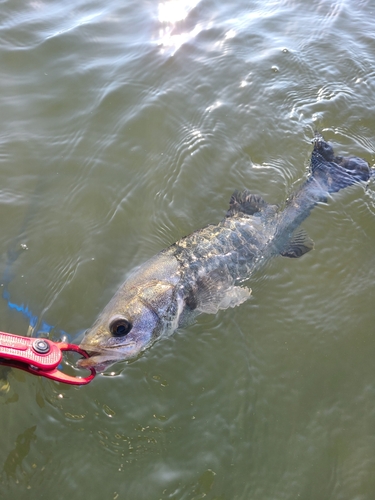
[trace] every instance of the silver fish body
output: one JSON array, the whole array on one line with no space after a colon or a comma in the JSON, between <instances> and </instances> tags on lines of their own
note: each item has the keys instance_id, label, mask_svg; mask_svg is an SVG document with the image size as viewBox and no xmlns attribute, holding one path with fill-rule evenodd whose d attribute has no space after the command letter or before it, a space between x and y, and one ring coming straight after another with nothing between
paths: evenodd
<instances>
[{"instance_id":1,"label":"silver fish body","mask_svg":"<svg viewBox=\"0 0 375 500\"><path fill-rule=\"evenodd\" d=\"M354 157L349 158L335 157L332 147L320 136L316 135L309 177L287 201L283 209L266 203L262 198L247 191L235 191L230 201L230 206L225 218L218 225L210 225L183 238L158 254L134 271L120 288L93 325L86 333L80 347L91 354L90 358L80 360L79 364L83 367L95 366L98 371L117 361L135 357L162 336L169 335L178 328L191 324L199 313L215 313L219 310L239 305L250 297L251 290L240 284L249 279L256 270L271 258L278 255L294 258L299 257L313 248L313 243L299 226L318 202L326 201L329 194L360 181L367 181L370 176L369 166L364 160Z\"/></svg>"}]
</instances>

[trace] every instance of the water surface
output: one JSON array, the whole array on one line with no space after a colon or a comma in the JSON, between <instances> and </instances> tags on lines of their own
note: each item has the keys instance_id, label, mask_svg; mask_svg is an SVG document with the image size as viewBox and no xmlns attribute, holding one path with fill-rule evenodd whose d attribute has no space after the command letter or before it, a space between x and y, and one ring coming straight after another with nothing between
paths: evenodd
<instances>
[{"instance_id":1,"label":"water surface","mask_svg":"<svg viewBox=\"0 0 375 500\"><path fill-rule=\"evenodd\" d=\"M314 129L319 128L340 154L356 154L374 165L375 1L222 1L208 0L52 2L2 2L0 28L0 276L4 297L0 302L0 329L23 335L48 333L56 341L63 334L72 339L90 326L130 270L187 233L222 218L234 188L246 187L274 203L282 203L307 170ZM0 394L1 413L0 492L2 498L75 498L147 500L171 499L184 500L374 499L375 495L375 340L374 336L375 264L375 182L365 186L352 186L316 208L303 226L315 242L315 250L297 260L277 258L252 280L253 298L242 307L199 318L198 323L158 343L135 362L119 364L86 387L75 388L11 370Z\"/></svg>"}]
</instances>

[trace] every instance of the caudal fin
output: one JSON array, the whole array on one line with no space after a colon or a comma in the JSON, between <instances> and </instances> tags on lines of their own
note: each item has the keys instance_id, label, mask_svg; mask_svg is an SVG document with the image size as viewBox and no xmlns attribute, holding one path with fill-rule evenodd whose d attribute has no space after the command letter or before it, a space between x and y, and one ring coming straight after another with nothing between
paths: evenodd
<instances>
[{"instance_id":1,"label":"caudal fin","mask_svg":"<svg viewBox=\"0 0 375 500\"><path fill-rule=\"evenodd\" d=\"M320 134L316 134L314 143L314 147L311 158L311 168L312 178L319 183L320 187L325 191L329 193L333 193L361 181L368 181L372 173L368 163L363 159L356 157L345 157L335 156L332 146L324 140Z\"/></svg>"}]
</instances>

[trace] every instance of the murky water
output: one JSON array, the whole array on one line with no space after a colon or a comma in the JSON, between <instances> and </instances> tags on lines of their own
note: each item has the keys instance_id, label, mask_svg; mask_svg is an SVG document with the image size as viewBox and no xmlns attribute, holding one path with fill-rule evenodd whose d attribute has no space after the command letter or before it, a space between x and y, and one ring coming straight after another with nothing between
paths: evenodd
<instances>
[{"instance_id":1,"label":"murky water","mask_svg":"<svg viewBox=\"0 0 375 500\"><path fill-rule=\"evenodd\" d=\"M129 270L184 235L224 216L232 190L245 186L274 203L282 202L307 169L314 128L320 129L340 154L355 154L375 163L375 1L284 1L204 0L53 2L1 2L0 33L0 136L1 284L6 296L0 302L0 330L26 335L30 325L36 335L46 331L56 341L64 332L72 339L91 325ZM1 392L0 498L52 498L218 500L345 499L368 500L375 498L375 184L366 186L354 186L333 196L328 205L317 207L303 226L315 242L315 250L298 260L278 258L252 280L253 298L239 308L200 318L197 324L158 343L135 362L116 365L113 373L99 376L87 387L75 388L11 370Z\"/></svg>"}]
</instances>

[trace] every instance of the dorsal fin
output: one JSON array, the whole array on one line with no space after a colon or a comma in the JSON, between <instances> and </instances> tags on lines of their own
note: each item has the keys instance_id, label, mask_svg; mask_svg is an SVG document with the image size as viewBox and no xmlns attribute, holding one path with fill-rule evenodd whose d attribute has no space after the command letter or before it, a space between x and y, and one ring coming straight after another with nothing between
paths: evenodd
<instances>
[{"instance_id":1,"label":"dorsal fin","mask_svg":"<svg viewBox=\"0 0 375 500\"><path fill-rule=\"evenodd\" d=\"M292 258L296 258L300 257L314 248L314 243L303 229L298 229L293 235L286 248L281 253L282 256Z\"/></svg>"},{"instance_id":2,"label":"dorsal fin","mask_svg":"<svg viewBox=\"0 0 375 500\"><path fill-rule=\"evenodd\" d=\"M268 206L267 202L259 195L253 194L246 190L243 191L235 190L231 197L229 205L229 209L226 214L227 218L233 216L236 214L241 213L249 215L253 215L258 212L262 210Z\"/></svg>"}]
</instances>

